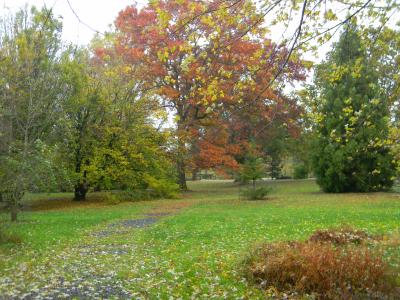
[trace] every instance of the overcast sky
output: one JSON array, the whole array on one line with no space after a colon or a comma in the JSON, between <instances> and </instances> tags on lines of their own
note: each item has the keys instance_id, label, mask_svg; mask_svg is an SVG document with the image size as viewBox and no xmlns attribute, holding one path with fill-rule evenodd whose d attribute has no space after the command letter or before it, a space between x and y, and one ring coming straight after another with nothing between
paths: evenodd
<instances>
[{"instance_id":1,"label":"overcast sky","mask_svg":"<svg viewBox=\"0 0 400 300\"><path fill-rule=\"evenodd\" d=\"M13 13L25 5L32 6L41 7L45 5L49 8L53 8L55 16L61 16L63 24L63 34L64 40L81 45L87 45L93 37L95 30L102 32L106 31L111 23L113 23L119 12L129 5L136 3L140 6L146 5L147 0L69 0L70 7L67 0L0 0L0 16L11 12ZM282 33L278 30L273 30L271 34L272 39L280 40ZM329 45L320 48L320 58L324 57L325 53L329 49ZM306 54L307 59L315 60L316 58ZM79 21L77 17L84 23L89 25L90 29ZM77 16L71 11L74 10Z\"/></svg>"},{"instance_id":2,"label":"overcast sky","mask_svg":"<svg viewBox=\"0 0 400 300\"><path fill-rule=\"evenodd\" d=\"M4 15L9 10L14 12L25 5L32 6L41 7L45 4L48 8L53 7L53 9L55 16L61 16L63 20L63 33L64 39L74 43L83 45L89 43L94 34L94 32L79 22L69 6L67 0L0 0L0 16ZM113 23L119 12L127 6L136 2L133 0L69 0L72 7L80 19L94 29L103 32L107 29L109 25ZM146 0L137 0L136 3L141 4L146 3Z\"/></svg>"},{"instance_id":3,"label":"overcast sky","mask_svg":"<svg viewBox=\"0 0 400 300\"><path fill-rule=\"evenodd\" d=\"M102 32L106 31L109 25L113 23L119 12L129 5L136 3L140 6L144 6L148 0L69 0L70 6L67 0L0 0L0 17L11 12L13 13L25 5L32 6L41 7L45 5L49 8L53 8L54 14L62 18L63 26L63 36L66 41L81 45L87 45L93 37L95 30ZM305 53L304 58L317 62L321 61L325 57L326 53L331 47L331 43L326 44L318 47L318 57L311 53ZM279 30L273 29L271 35L272 39L276 40L280 40L282 32ZM296 30L297 20L292 27L288 32ZM393 24L400 19L397 17L391 20ZM79 21L77 17L84 23L93 29L90 29ZM337 33L331 42L337 39L339 35ZM72 8L76 14L72 13Z\"/></svg>"}]
</instances>

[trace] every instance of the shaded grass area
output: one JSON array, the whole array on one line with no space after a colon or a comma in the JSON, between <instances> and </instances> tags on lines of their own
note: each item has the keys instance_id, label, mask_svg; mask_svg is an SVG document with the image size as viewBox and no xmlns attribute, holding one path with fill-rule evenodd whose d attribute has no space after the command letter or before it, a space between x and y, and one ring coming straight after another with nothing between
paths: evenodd
<instances>
[{"instance_id":1,"label":"shaded grass area","mask_svg":"<svg viewBox=\"0 0 400 300\"><path fill-rule=\"evenodd\" d=\"M400 193L400 182L396 182L393 187L392 189L394 193L395 192Z\"/></svg>"},{"instance_id":2,"label":"shaded grass area","mask_svg":"<svg viewBox=\"0 0 400 300\"><path fill-rule=\"evenodd\" d=\"M71 210L59 210L48 212L25 212L20 214L19 222L14 225L3 220L7 217L2 216L1 223L7 232L13 233L20 236L25 246L29 246L37 250L52 244L57 244L65 240L71 240L76 239L79 232L105 221L121 218L125 215L129 215L134 213L140 211L139 206L131 206L125 205L125 207L83 208Z\"/></svg>"},{"instance_id":3,"label":"shaded grass area","mask_svg":"<svg viewBox=\"0 0 400 300\"><path fill-rule=\"evenodd\" d=\"M239 200L240 187L229 181L204 181L189 183L190 192L183 195L184 199L129 203L114 206L71 208L28 212L24 213L20 224L10 226L1 214L2 225L23 236L23 243L6 250L11 253L6 264L9 269L0 276L9 276L14 283L33 284L39 286L54 274L63 274L73 265L81 265L82 270L99 274L112 271L114 275L134 297L151 298L166 298L170 296L194 297L208 299L212 297L233 298L258 298L265 293L251 285L240 274L238 264L255 243L267 241L306 240L314 230L346 225L385 237L397 233L400 222L400 195L395 193L349 194L322 194L312 179L299 181L277 181L264 183L274 187L270 198L262 201L247 201ZM161 213L171 207L184 207L181 211L165 217L151 227L100 238L89 235L94 230L98 230L113 220L138 218L141 214L151 211ZM84 257L75 254L82 243L94 249L112 245L117 249L134 248L133 254L92 256ZM48 271L42 277L26 278L26 272L12 276L14 268L20 268L21 262L29 262L31 272L43 266L45 260ZM385 258L394 266L398 266L400 250L395 247L385 250ZM34 250L41 249L42 261L33 260ZM0 291L7 286L0 284ZM22 247L31 251L21 251Z\"/></svg>"},{"instance_id":4,"label":"shaded grass area","mask_svg":"<svg viewBox=\"0 0 400 300\"><path fill-rule=\"evenodd\" d=\"M22 211L35 211L58 210L71 209L104 207L109 204L104 200L105 192L93 192L88 194L87 195L87 199L84 201L74 201L72 200L74 196L73 193L32 193L25 195L25 196L22 202Z\"/></svg>"}]
</instances>

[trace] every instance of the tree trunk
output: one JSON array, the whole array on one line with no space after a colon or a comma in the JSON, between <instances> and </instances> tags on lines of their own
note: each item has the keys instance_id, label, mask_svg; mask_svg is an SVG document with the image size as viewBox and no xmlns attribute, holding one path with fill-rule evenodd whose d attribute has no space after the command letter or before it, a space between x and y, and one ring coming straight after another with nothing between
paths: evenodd
<instances>
[{"instance_id":1,"label":"tree trunk","mask_svg":"<svg viewBox=\"0 0 400 300\"><path fill-rule=\"evenodd\" d=\"M15 222L17 221L18 211L18 206L16 202L12 202L11 205L10 209L11 217L11 222Z\"/></svg>"},{"instance_id":2,"label":"tree trunk","mask_svg":"<svg viewBox=\"0 0 400 300\"><path fill-rule=\"evenodd\" d=\"M256 181L257 180L253 179L253 190L255 190L256 186Z\"/></svg>"},{"instance_id":3,"label":"tree trunk","mask_svg":"<svg viewBox=\"0 0 400 300\"><path fill-rule=\"evenodd\" d=\"M74 196L74 200L77 201L82 201L86 200L86 195L88 191L88 186L86 182L79 182L75 187Z\"/></svg>"},{"instance_id":4,"label":"tree trunk","mask_svg":"<svg viewBox=\"0 0 400 300\"><path fill-rule=\"evenodd\" d=\"M185 163L186 149L187 151L185 144L185 133L186 133L184 125L182 123L178 123L177 135L178 141L177 155L176 159L177 167L178 183L181 190L186 191L188 190L186 180L186 167Z\"/></svg>"},{"instance_id":5,"label":"tree trunk","mask_svg":"<svg viewBox=\"0 0 400 300\"><path fill-rule=\"evenodd\" d=\"M186 180L185 164L183 156L179 155L177 162L177 163L178 183L181 190L186 191L188 190Z\"/></svg>"},{"instance_id":6,"label":"tree trunk","mask_svg":"<svg viewBox=\"0 0 400 300\"><path fill-rule=\"evenodd\" d=\"M10 211L10 216L11 222L16 222L18 219L19 205L24 195L24 192L17 191L13 191L11 192L7 192L6 195L2 195L3 199L4 200L8 203Z\"/></svg>"}]
</instances>

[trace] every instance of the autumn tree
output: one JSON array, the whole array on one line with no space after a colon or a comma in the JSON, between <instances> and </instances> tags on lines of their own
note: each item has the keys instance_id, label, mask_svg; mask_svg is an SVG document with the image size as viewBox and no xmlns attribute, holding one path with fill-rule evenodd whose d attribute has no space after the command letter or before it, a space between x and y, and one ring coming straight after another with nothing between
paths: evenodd
<instances>
[{"instance_id":1,"label":"autumn tree","mask_svg":"<svg viewBox=\"0 0 400 300\"><path fill-rule=\"evenodd\" d=\"M267 28L274 33L276 38L286 46L288 50L286 54L285 61L276 71L272 81L273 82L283 74L287 72L289 61L294 53L306 51L317 55L320 47L334 39L342 27L346 25L349 21L360 20L360 25L370 24L374 24L381 28L390 22L396 21L395 18L400 12L400 4L398 0L391 0L380 2L369 0L349 0L345 1L339 0L326 1L314 0L256 0L260 18L253 18L251 22L247 23L245 32L249 32L256 28L260 23L264 23ZM200 18L204 15L215 11L215 6L210 6L194 15L189 19L193 22ZM217 9L226 9L232 6L247 0L235 0L233 1L223 0L219 2L227 5Z\"/></svg>"},{"instance_id":2,"label":"autumn tree","mask_svg":"<svg viewBox=\"0 0 400 300\"><path fill-rule=\"evenodd\" d=\"M385 103L388 105L390 113L390 136L389 134L391 144L390 146L394 155L397 167L399 170L400 162L400 149L399 144L400 122L400 30L386 26L370 26L362 30L362 37L370 59L370 64L373 64L380 74L379 79L379 84L382 88L383 94L385 98Z\"/></svg>"},{"instance_id":3,"label":"autumn tree","mask_svg":"<svg viewBox=\"0 0 400 300\"><path fill-rule=\"evenodd\" d=\"M235 156L243 151L245 146L244 144L237 144L230 140L229 131L225 126L225 124L215 119L212 123L207 123L207 126L201 128L199 131L192 135L192 139L190 145L191 147L195 147L196 151L191 150L190 154L191 162L190 168L194 174L199 170L205 170L212 169L224 177L232 175L232 171L238 171L239 165Z\"/></svg>"},{"instance_id":4,"label":"autumn tree","mask_svg":"<svg viewBox=\"0 0 400 300\"><path fill-rule=\"evenodd\" d=\"M43 156L47 154L46 142L58 119L59 108L64 99L59 62L62 45L60 40L61 28L61 23L55 19L51 11L46 9L38 10L33 7L30 11L26 8L17 12L15 16L6 17L1 21L0 32L0 122L1 126L0 141L0 191L2 198L7 200L11 207L11 219L16 222L19 203L26 192L50 178L38 176L43 173L39 171L47 167L47 175L52 174L48 164L48 160Z\"/></svg>"},{"instance_id":5,"label":"autumn tree","mask_svg":"<svg viewBox=\"0 0 400 300\"><path fill-rule=\"evenodd\" d=\"M399 73L400 67L400 32L398 27L388 25L391 19L387 18L385 23L378 26L376 24L363 27L360 31L362 42L365 46L369 59L369 63L375 67L379 74L379 85L382 89L388 109L390 113L389 126L389 139L388 143L392 151L397 168L399 171L400 161L400 153L398 144L399 140L400 124L400 77Z\"/></svg>"},{"instance_id":6,"label":"autumn tree","mask_svg":"<svg viewBox=\"0 0 400 300\"><path fill-rule=\"evenodd\" d=\"M319 98L320 104L317 116L317 130L318 134L314 151L314 168L319 185L327 192L362 192L383 190L392 187L395 168L388 144L389 107L385 96L379 83L377 70L369 60L359 32L354 24L348 24L339 41L329 55L327 61L319 66L316 79L316 85L320 93Z\"/></svg>"},{"instance_id":7,"label":"autumn tree","mask_svg":"<svg viewBox=\"0 0 400 300\"><path fill-rule=\"evenodd\" d=\"M248 31L249 25L262 17L257 11L255 5L250 1L238 1L232 2L218 1L202 2L169 0L167 1L154 1L141 10L134 6L128 7L120 13L115 23L119 37L115 47L127 66L141 66L146 88L156 94L165 107L172 110L175 115L176 127L176 160L180 187L186 190L186 169L188 158L188 146L192 140L192 136L205 120L214 118L229 107L251 106L254 102L277 98L276 94L270 84L274 73L285 61L287 50L266 38L267 31L260 23ZM294 55L290 63L294 70L299 63L299 58ZM294 74L287 71L281 79L283 81L291 78ZM249 91L253 96L250 101L246 96Z\"/></svg>"},{"instance_id":8,"label":"autumn tree","mask_svg":"<svg viewBox=\"0 0 400 300\"><path fill-rule=\"evenodd\" d=\"M98 79L97 73L95 69L90 63L90 55L88 51L84 49L77 49L68 54L63 57L63 81L66 87L68 94L68 99L63 106L63 122L59 129L61 136L65 137L61 142L65 160L74 177L74 200L84 200L89 189L88 175L87 168L90 164L94 155L94 149L98 147L99 140L104 132L98 128L105 124L105 115L108 109L105 102L102 88L102 84Z\"/></svg>"},{"instance_id":9,"label":"autumn tree","mask_svg":"<svg viewBox=\"0 0 400 300\"><path fill-rule=\"evenodd\" d=\"M65 139L62 144L64 145L64 156L75 178L75 194L74 199L80 201L86 199L86 195L90 188L97 190L143 190L150 189L154 190L161 196L166 196L170 192L174 192L174 183L170 181L173 177L166 149L167 137L166 133L160 131L156 124L162 116L158 102L150 97L141 94L140 77L134 74L133 70L120 63L117 57L111 53L106 54L98 52L93 56L86 50L80 50L64 58L64 81L70 92L68 100L63 107L64 117L64 122L60 130ZM105 43L112 36L97 40L93 42L98 45Z\"/></svg>"}]
</instances>

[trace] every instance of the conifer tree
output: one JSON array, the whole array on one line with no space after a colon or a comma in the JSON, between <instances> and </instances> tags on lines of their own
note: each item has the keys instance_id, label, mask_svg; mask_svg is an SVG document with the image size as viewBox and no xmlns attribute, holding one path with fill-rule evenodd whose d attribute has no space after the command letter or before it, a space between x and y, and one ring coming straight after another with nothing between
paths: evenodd
<instances>
[{"instance_id":1,"label":"conifer tree","mask_svg":"<svg viewBox=\"0 0 400 300\"><path fill-rule=\"evenodd\" d=\"M390 188L393 184L395 168L393 158L389 151L388 138L389 109L382 89L379 85L379 75L375 68L368 61L367 53L355 24L348 24L345 28L340 39L329 54L328 59L317 68L315 84L319 92L318 99L319 104L316 110L316 128L317 134L316 143L313 154L313 162L318 184L327 192L366 192L384 190Z\"/></svg>"}]
</instances>

